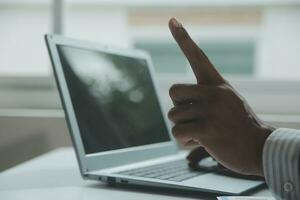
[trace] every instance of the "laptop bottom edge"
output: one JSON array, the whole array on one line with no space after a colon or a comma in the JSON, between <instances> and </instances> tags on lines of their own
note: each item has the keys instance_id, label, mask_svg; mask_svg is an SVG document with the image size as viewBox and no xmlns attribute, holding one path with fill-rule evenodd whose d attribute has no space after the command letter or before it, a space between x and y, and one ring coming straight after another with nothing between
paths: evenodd
<instances>
[{"instance_id":1,"label":"laptop bottom edge","mask_svg":"<svg viewBox=\"0 0 300 200\"><path fill-rule=\"evenodd\" d=\"M150 191L168 192L177 193L190 196L191 195L207 195L211 196L220 195L231 195L231 196L251 194L251 193L267 186L264 182L258 183L242 191L238 192L230 192L218 190L199 187L189 186L182 184L178 184L177 182L171 183L164 183L157 180L149 181L151 180L141 180L137 178L131 177L133 178L124 178L112 175L110 176L93 174L89 174L84 178L92 180L96 180L111 186L122 188L137 189L142 189L146 191Z\"/></svg>"}]
</instances>

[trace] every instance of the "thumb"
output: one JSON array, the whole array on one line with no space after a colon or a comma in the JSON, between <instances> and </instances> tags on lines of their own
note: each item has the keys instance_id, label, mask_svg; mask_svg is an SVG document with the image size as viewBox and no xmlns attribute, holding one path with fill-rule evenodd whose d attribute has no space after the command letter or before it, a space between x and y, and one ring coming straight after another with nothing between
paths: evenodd
<instances>
[{"instance_id":1,"label":"thumb","mask_svg":"<svg viewBox=\"0 0 300 200\"><path fill-rule=\"evenodd\" d=\"M197 147L191 151L187 157L188 163L189 161L189 166L196 169L197 168L200 161L205 158L211 155L207 154L209 153L202 147L200 146L198 147Z\"/></svg>"}]
</instances>

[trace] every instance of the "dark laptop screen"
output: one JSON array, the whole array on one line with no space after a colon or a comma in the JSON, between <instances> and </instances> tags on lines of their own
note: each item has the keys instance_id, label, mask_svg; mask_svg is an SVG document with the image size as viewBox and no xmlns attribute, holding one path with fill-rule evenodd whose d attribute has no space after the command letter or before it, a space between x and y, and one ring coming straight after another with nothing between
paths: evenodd
<instances>
[{"instance_id":1,"label":"dark laptop screen","mask_svg":"<svg viewBox=\"0 0 300 200\"><path fill-rule=\"evenodd\" d=\"M96 51L65 46L58 46L58 50L68 88L78 124L86 155L87 154L94 153L156 143L162 142L170 140L151 78L147 66L146 60L123 56Z\"/></svg>"}]
</instances>

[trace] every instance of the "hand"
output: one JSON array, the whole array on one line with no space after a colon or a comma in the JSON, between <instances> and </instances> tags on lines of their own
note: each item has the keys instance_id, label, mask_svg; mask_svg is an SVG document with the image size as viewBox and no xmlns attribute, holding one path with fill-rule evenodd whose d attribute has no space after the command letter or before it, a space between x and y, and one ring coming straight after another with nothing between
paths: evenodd
<instances>
[{"instance_id":1,"label":"hand","mask_svg":"<svg viewBox=\"0 0 300 200\"><path fill-rule=\"evenodd\" d=\"M174 125L172 132L175 138L185 145L199 145L205 149L211 156L224 166L236 172L249 175L258 175L263 176L262 161L262 151L265 140L274 129L268 126L257 117L247 103L221 75L217 71L201 49L197 46L180 23L173 18L169 23L169 27L173 36L189 62L195 75L197 80L197 84L175 84L170 89L170 96L175 106L169 111L168 116ZM196 149L188 158L197 161L197 156L195 156Z\"/></svg>"}]
</instances>

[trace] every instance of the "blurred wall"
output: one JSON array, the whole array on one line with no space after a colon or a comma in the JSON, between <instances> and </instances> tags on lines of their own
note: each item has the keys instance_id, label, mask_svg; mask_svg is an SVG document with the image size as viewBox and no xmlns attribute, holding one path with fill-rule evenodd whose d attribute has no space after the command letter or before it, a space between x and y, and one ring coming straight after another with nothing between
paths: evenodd
<instances>
[{"instance_id":1,"label":"blurred wall","mask_svg":"<svg viewBox=\"0 0 300 200\"><path fill-rule=\"evenodd\" d=\"M57 148L64 146L69 146L71 144L66 124L63 115L50 116L46 113L39 113L34 116L19 114L19 116L15 116L11 113L6 116L0 116L0 156L1 160L0 165L0 171L8 168L20 163L51 150Z\"/></svg>"},{"instance_id":2,"label":"blurred wall","mask_svg":"<svg viewBox=\"0 0 300 200\"><path fill-rule=\"evenodd\" d=\"M259 37L258 41L257 68L258 75L263 78L300 77L299 68L300 61L299 56L299 29L299 6L249 6L245 5L231 8L227 6L214 6L209 7L193 6L182 8L166 4L162 9L158 6L150 8L141 5L128 8L116 5L104 7L100 4L86 3L66 6L63 31L68 36L117 46L126 47L130 46L138 36L164 40L171 40L171 36L165 24L168 18L174 15L183 20L191 30L191 34L200 38L207 39L222 35L221 40L253 38ZM27 4L23 3L17 5L8 3L4 5L0 3L0 57L0 117L0 171L20 163L55 148L71 145L63 113L60 109L60 101L53 83L51 68L42 35L51 31L50 4L38 3ZM249 84L245 81L245 87L239 82L233 84L250 102L258 112L264 113L263 119L278 127L300 128L299 107L297 110L294 105L299 105L300 94L297 86L290 87L287 83L268 83L271 87L255 82ZM168 88L175 81L187 81L183 79L176 79L161 80L161 89L165 111L172 105L168 95ZM279 93L273 88L279 88L286 93ZM193 9L193 12L184 12L186 8ZM197 30L193 30L193 26L199 26ZM145 24L151 27L145 28Z\"/></svg>"},{"instance_id":3,"label":"blurred wall","mask_svg":"<svg viewBox=\"0 0 300 200\"><path fill-rule=\"evenodd\" d=\"M266 8L263 14L263 19L261 29L261 34L257 43L258 47L257 52L257 69L259 77L264 77L281 79L288 78L295 79L295 78L299 79L300 75L300 58L299 60L300 52L300 8L296 6L294 7L288 7Z\"/></svg>"}]
</instances>

